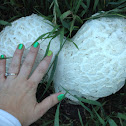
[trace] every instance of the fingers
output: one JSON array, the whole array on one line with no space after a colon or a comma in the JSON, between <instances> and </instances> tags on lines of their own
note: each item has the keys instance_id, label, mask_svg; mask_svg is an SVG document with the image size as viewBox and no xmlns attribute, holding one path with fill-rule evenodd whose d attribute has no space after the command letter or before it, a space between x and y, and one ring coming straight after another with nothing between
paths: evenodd
<instances>
[{"instance_id":1,"label":"fingers","mask_svg":"<svg viewBox=\"0 0 126 126\"><path fill-rule=\"evenodd\" d=\"M31 48L28 54L25 59L25 61L24 61L22 66L20 70L19 76L24 79L27 79L31 71L35 61L39 48L40 47L38 42L36 42Z\"/></svg>"},{"instance_id":2,"label":"fingers","mask_svg":"<svg viewBox=\"0 0 126 126\"><path fill-rule=\"evenodd\" d=\"M33 81L36 86L35 86L36 88L38 84L42 79L47 70L51 60L52 56L53 55L49 56L46 56L41 62L33 73L29 79L32 83Z\"/></svg>"},{"instance_id":3,"label":"fingers","mask_svg":"<svg viewBox=\"0 0 126 126\"><path fill-rule=\"evenodd\" d=\"M35 110L35 115L38 119L39 118L45 114L49 109L55 105L60 101L64 99L64 93L63 95L60 91L60 93L52 94L54 95L49 96L42 101L42 102L37 104Z\"/></svg>"},{"instance_id":4,"label":"fingers","mask_svg":"<svg viewBox=\"0 0 126 126\"><path fill-rule=\"evenodd\" d=\"M0 58L1 58L0 61L0 80L3 81L7 78L5 78L6 66L6 59L1 59L7 57L5 55L1 55Z\"/></svg>"},{"instance_id":5,"label":"fingers","mask_svg":"<svg viewBox=\"0 0 126 126\"><path fill-rule=\"evenodd\" d=\"M19 44L13 56L12 61L9 67L8 73L17 73L18 74L20 70L20 65L22 56L24 49L24 48L23 44ZM9 79L13 79L17 77L17 75L13 75L15 76L9 76L8 75L7 80Z\"/></svg>"}]
</instances>

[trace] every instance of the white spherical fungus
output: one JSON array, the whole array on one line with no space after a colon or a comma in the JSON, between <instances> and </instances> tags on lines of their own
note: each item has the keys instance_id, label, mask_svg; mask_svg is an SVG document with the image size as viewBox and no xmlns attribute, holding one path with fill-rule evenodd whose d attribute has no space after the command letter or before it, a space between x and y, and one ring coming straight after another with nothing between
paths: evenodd
<instances>
[{"instance_id":1,"label":"white spherical fungus","mask_svg":"<svg viewBox=\"0 0 126 126\"><path fill-rule=\"evenodd\" d=\"M72 39L80 49L78 50L72 42L66 42L62 50L59 55L58 60L56 71L54 77L54 84L56 92L61 91L65 93L64 87L66 89L73 95L80 97L84 97L88 99L95 100L99 99L99 98L107 96L118 91L124 85L126 76L126 19L120 18L114 18L104 17L98 19L90 20L86 22ZM23 17L13 22L12 21L12 26L8 26L3 29L0 33L0 55L4 54L8 57L12 57L16 48L18 44L23 43L26 49L24 52L22 60L23 61L29 51L31 44L41 35L45 33L49 32L53 30L52 23L46 20L42 17L35 14L30 15L32 16ZM45 53L48 44L51 39L52 38L44 39L38 41L40 44L40 49L37 56L33 69L33 71L42 59ZM50 48L53 52L53 60L60 47L59 37L55 37L51 43ZM72 96L68 94L65 96L73 101L77 101L77 99ZM12 59L7 59L7 71L10 64Z\"/></svg>"},{"instance_id":2,"label":"white spherical fungus","mask_svg":"<svg viewBox=\"0 0 126 126\"><path fill-rule=\"evenodd\" d=\"M6 26L0 33L0 55L5 54L7 58L8 57L12 57L17 46L17 45L21 43L25 45L25 49L22 60L23 63L24 59L29 51L30 48L33 42L40 36L45 33L50 32L53 30L53 25L50 21L46 20L42 17L35 14L32 14L32 15L25 17L23 17L11 23L13 25L9 26ZM40 48L37 57L35 61L35 63L33 67L33 71L35 69L42 59L44 55L48 44L51 39L52 38L47 38L49 39L43 39L38 41L40 44ZM55 37L51 42L50 46L50 50L52 50L53 54L53 55L52 62L53 60L55 55L58 51L60 47L59 37ZM12 58L11 59L7 59L7 72L9 67L9 66L11 62Z\"/></svg>"},{"instance_id":3,"label":"white spherical fungus","mask_svg":"<svg viewBox=\"0 0 126 126\"><path fill-rule=\"evenodd\" d=\"M57 67L54 78L55 89L57 93L58 92L60 91L65 93L66 92L63 88L67 89L72 95L75 95L80 97L84 97L88 99L95 100L112 94L116 92L123 87L124 83L125 83L126 73L126 19L122 18L106 17L101 18L87 21L80 29L77 33L72 39L76 44L79 48L79 51L72 42L67 42L59 55L59 57ZM66 97L74 101L78 100L72 96L68 94L67 93Z\"/></svg>"}]
</instances>

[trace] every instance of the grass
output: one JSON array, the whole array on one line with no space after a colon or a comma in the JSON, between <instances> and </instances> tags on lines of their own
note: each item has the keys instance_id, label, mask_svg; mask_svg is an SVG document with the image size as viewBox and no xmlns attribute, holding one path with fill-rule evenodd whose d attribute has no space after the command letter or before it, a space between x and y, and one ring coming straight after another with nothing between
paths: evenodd
<instances>
[{"instance_id":1,"label":"grass","mask_svg":"<svg viewBox=\"0 0 126 126\"><path fill-rule=\"evenodd\" d=\"M126 0L27 0L29 1L23 0L1 0L0 3L0 31L7 25L11 25L11 21L13 21L23 16L26 16L35 13L45 16L45 18L49 20L55 24L54 30L46 34L40 36L37 40L44 38L49 37L53 39L58 35L60 35L60 49L53 62L52 66L53 70L50 77L48 82L46 82L46 76L43 80L42 84L39 84L37 94L37 99L39 103L43 98L47 96L54 91L53 89L53 85L52 81L56 66L57 62L58 55L66 41L63 41L63 37L66 36L68 40L75 35L78 30L82 25L86 21L93 18L117 16L126 18ZM38 126L67 126L126 126L126 84L120 91L113 95L103 98L102 98L97 101L93 101L82 98L75 97L79 100L80 104L79 106L71 105L67 102L67 99L63 101L59 104L50 110L45 115L41 120L40 118L40 123L37 124L37 122L31 125L33 126L37 125ZM97 16L91 17L92 13L93 14L97 12L101 13ZM72 113L74 110L76 116L75 118L71 118ZM40 89L43 89L43 94L40 94ZM45 54L45 56L49 49L49 44ZM69 111L69 105L71 109L72 107L72 111ZM77 47L77 46L74 42L73 44ZM106 11L103 13L100 11Z\"/></svg>"}]
</instances>

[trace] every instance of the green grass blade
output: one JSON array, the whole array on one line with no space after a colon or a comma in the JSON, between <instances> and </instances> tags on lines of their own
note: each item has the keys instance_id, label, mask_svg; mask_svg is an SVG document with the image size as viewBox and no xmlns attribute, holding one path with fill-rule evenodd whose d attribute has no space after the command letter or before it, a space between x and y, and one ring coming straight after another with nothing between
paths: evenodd
<instances>
[{"instance_id":1,"label":"green grass blade","mask_svg":"<svg viewBox=\"0 0 126 126\"><path fill-rule=\"evenodd\" d=\"M61 21L62 20L63 20L69 16L69 15L73 13L69 10L65 12L60 16Z\"/></svg>"},{"instance_id":2,"label":"green grass blade","mask_svg":"<svg viewBox=\"0 0 126 126\"><path fill-rule=\"evenodd\" d=\"M22 17L22 15L20 14L16 16L14 16L7 21L11 22L18 18Z\"/></svg>"},{"instance_id":3,"label":"green grass blade","mask_svg":"<svg viewBox=\"0 0 126 126\"><path fill-rule=\"evenodd\" d=\"M90 0L86 0L87 4L88 9L90 5Z\"/></svg>"},{"instance_id":4,"label":"green grass blade","mask_svg":"<svg viewBox=\"0 0 126 126\"><path fill-rule=\"evenodd\" d=\"M96 111L93 107L93 109L94 111L98 118L98 119L103 126L105 126L105 122Z\"/></svg>"},{"instance_id":5,"label":"green grass blade","mask_svg":"<svg viewBox=\"0 0 126 126\"><path fill-rule=\"evenodd\" d=\"M120 1L112 2L107 3L113 5L118 5L123 3L126 2L126 0L118 0Z\"/></svg>"},{"instance_id":6,"label":"green grass blade","mask_svg":"<svg viewBox=\"0 0 126 126\"><path fill-rule=\"evenodd\" d=\"M75 18L74 18L71 23L70 30L70 37L74 28Z\"/></svg>"},{"instance_id":7,"label":"green grass blade","mask_svg":"<svg viewBox=\"0 0 126 126\"><path fill-rule=\"evenodd\" d=\"M36 39L32 44L31 46L36 42L41 39L42 39L47 35L50 33L46 33L44 34L43 34Z\"/></svg>"},{"instance_id":8,"label":"green grass blade","mask_svg":"<svg viewBox=\"0 0 126 126\"><path fill-rule=\"evenodd\" d=\"M83 10L80 15L81 17L85 15L84 14L86 13L86 10Z\"/></svg>"},{"instance_id":9,"label":"green grass blade","mask_svg":"<svg viewBox=\"0 0 126 126\"><path fill-rule=\"evenodd\" d=\"M61 48L63 43L64 35L64 29L63 27L60 31L60 50Z\"/></svg>"},{"instance_id":10,"label":"green grass blade","mask_svg":"<svg viewBox=\"0 0 126 126\"><path fill-rule=\"evenodd\" d=\"M126 3L124 4L123 4L117 7L118 8L120 9L126 7Z\"/></svg>"},{"instance_id":11,"label":"green grass blade","mask_svg":"<svg viewBox=\"0 0 126 126\"><path fill-rule=\"evenodd\" d=\"M83 102L86 103L99 106L101 107L102 105L100 102L87 99L81 98L76 96L78 100Z\"/></svg>"},{"instance_id":12,"label":"green grass blade","mask_svg":"<svg viewBox=\"0 0 126 126\"><path fill-rule=\"evenodd\" d=\"M79 110L78 109L78 114L81 125L82 126L84 126L81 115Z\"/></svg>"},{"instance_id":13,"label":"green grass blade","mask_svg":"<svg viewBox=\"0 0 126 126\"><path fill-rule=\"evenodd\" d=\"M12 5L16 5L15 0L10 0L10 4Z\"/></svg>"},{"instance_id":14,"label":"green grass blade","mask_svg":"<svg viewBox=\"0 0 126 126\"><path fill-rule=\"evenodd\" d=\"M69 23L68 23L65 21L61 20L62 24L63 27L69 30L70 26Z\"/></svg>"},{"instance_id":15,"label":"green grass blade","mask_svg":"<svg viewBox=\"0 0 126 126\"><path fill-rule=\"evenodd\" d=\"M1 58L0 56L0 60L5 59L9 59L14 57L9 57Z\"/></svg>"},{"instance_id":16,"label":"green grass blade","mask_svg":"<svg viewBox=\"0 0 126 126\"><path fill-rule=\"evenodd\" d=\"M83 24L83 21L80 17L76 15L76 19L79 23Z\"/></svg>"},{"instance_id":17,"label":"green grass blade","mask_svg":"<svg viewBox=\"0 0 126 126\"><path fill-rule=\"evenodd\" d=\"M39 126L46 126L51 125L54 121L52 119L51 121L45 122L41 125Z\"/></svg>"},{"instance_id":18,"label":"green grass blade","mask_svg":"<svg viewBox=\"0 0 126 126\"><path fill-rule=\"evenodd\" d=\"M117 117L122 119L125 120L126 120L126 112L125 114L119 113L118 113Z\"/></svg>"},{"instance_id":19,"label":"green grass blade","mask_svg":"<svg viewBox=\"0 0 126 126\"><path fill-rule=\"evenodd\" d=\"M43 96L46 92L50 86L53 79L54 74L56 69L58 58L57 54L54 61L53 67L51 71L50 77L48 82L47 83L46 88L43 93L42 98Z\"/></svg>"},{"instance_id":20,"label":"green grass blade","mask_svg":"<svg viewBox=\"0 0 126 126\"><path fill-rule=\"evenodd\" d=\"M67 39L68 41L73 43L78 50L79 50L79 48L75 42L68 38Z\"/></svg>"},{"instance_id":21,"label":"green grass blade","mask_svg":"<svg viewBox=\"0 0 126 126\"><path fill-rule=\"evenodd\" d=\"M60 104L59 102L55 115L54 126L59 126L59 112Z\"/></svg>"},{"instance_id":22,"label":"green grass blade","mask_svg":"<svg viewBox=\"0 0 126 126\"><path fill-rule=\"evenodd\" d=\"M49 7L50 10L53 6L54 4L54 2L53 0Z\"/></svg>"},{"instance_id":23,"label":"green grass blade","mask_svg":"<svg viewBox=\"0 0 126 126\"><path fill-rule=\"evenodd\" d=\"M76 6L74 7L76 7L75 10L75 15L77 13L79 9L82 2L82 0L79 0Z\"/></svg>"},{"instance_id":24,"label":"green grass blade","mask_svg":"<svg viewBox=\"0 0 126 126\"><path fill-rule=\"evenodd\" d=\"M109 117L108 121L110 125L111 126L117 126L117 125L114 120L113 120L110 118Z\"/></svg>"},{"instance_id":25,"label":"green grass blade","mask_svg":"<svg viewBox=\"0 0 126 126\"><path fill-rule=\"evenodd\" d=\"M57 7L59 7L58 2L57 0L54 0L54 4L55 3Z\"/></svg>"},{"instance_id":26,"label":"green grass blade","mask_svg":"<svg viewBox=\"0 0 126 126\"><path fill-rule=\"evenodd\" d=\"M89 9L88 8L84 3L81 3L81 5L84 9L85 10Z\"/></svg>"},{"instance_id":27,"label":"green grass blade","mask_svg":"<svg viewBox=\"0 0 126 126\"><path fill-rule=\"evenodd\" d=\"M91 117L93 117L93 114L91 110L87 107L80 101L79 100L79 104L90 113ZM76 98L77 98L77 97L73 95L66 89L62 86L62 87L66 92L67 93Z\"/></svg>"},{"instance_id":28,"label":"green grass blade","mask_svg":"<svg viewBox=\"0 0 126 126\"><path fill-rule=\"evenodd\" d=\"M58 2L57 0L54 0L55 11L57 14L59 18L61 16L61 12L59 7Z\"/></svg>"},{"instance_id":29,"label":"green grass blade","mask_svg":"<svg viewBox=\"0 0 126 126\"><path fill-rule=\"evenodd\" d=\"M88 121L85 125L85 126L89 126Z\"/></svg>"},{"instance_id":30,"label":"green grass blade","mask_svg":"<svg viewBox=\"0 0 126 126\"><path fill-rule=\"evenodd\" d=\"M47 47L45 54L42 60L44 59L44 57L46 57L48 53L50 46L50 44L52 39L51 39Z\"/></svg>"},{"instance_id":31,"label":"green grass blade","mask_svg":"<svg viewBox=\"0 0 126 126\"><path fill-rule=\"evenodd\" d=\"M93 8L93 12L96 11L97 6L99 2L99 0L95 0Z\"/></svg>"},{"instance_id":32,"label":"green grass blade","mask_svg":"<svg viewBox=\"0 0 126 126\"><path fill-rule=\"evenodd\" d=\"M80 105L86 110L90 113L90 114L93 118L93 112L80 101L79 100Z\"/></svg>"},{"instance_id":33,"label":"green grass blade","mask_svg":"<svg viewBox=\"0 0 126 126\"><path fill-rule=\"evenodd\" d=\"M7 25L11 26L11 23L8 22L3 20L0 20L0 25Z\"/></svg>"}]
</instances>

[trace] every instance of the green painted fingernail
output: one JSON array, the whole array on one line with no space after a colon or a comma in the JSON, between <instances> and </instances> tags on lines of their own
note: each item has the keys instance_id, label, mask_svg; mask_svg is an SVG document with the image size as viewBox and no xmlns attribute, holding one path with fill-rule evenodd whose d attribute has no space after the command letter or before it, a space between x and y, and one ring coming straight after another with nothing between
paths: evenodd
<instances>
[{"instance_id":1,"label":"green painted fingernail","mask_svg":"<svg viewBox=\"0 0 126 126\"><path fill-rule=\"evenodd\" d=\"M23 48L23 44L19 44L18 49L22 49Z\"/></svg>"},{"instance_id":2,"label":"green painted fingernail","mask_svg":"<svg viewBox=\"0 0 126 126\"><path fill-rule=\"evenodd\" d=\"M36 42L33 44L33 47L37 48L39 44L40 43Z\"/></svg>"},{"instance_id":3,"label":"green painted fingernail","mask_svg":"<svg viewBox=\"0 0 126 126\"><path fill-rule=\"evenodd\" d=\"M1 55L1 58L4 58L4 55Z\"/></svg>"},{"instance_id":4,"label":"green painted fingernail","mask_svg":"<svg viewBox=\"0 0 126 126\"><path fill-rule=\"evenodd\" d=\"M49 49L47 56L51 56L52 55L52 51L50 50Z\"/></svg>"},{"instance_id":5,"label":"green painted fingernail","mask_svg":"<svg viewBox=\"0 0 126 126\"><path fill-rule=\"evenodd\" d=\"M59 101L63 100L65 97L65 95L63 94L61 94L57 96L58 100Z\"/></svg>"}]
</instances>

